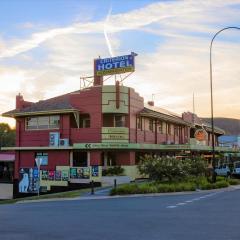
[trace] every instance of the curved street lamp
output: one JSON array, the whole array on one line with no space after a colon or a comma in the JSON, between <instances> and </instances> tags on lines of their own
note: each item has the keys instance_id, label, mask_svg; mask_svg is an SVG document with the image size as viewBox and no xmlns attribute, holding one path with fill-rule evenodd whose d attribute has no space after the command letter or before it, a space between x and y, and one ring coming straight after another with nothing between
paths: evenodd
<instances>
[{"instance_id":1,"label":"curved street lamp","mask_svg":"<svg viewBox=\"0 0 240 240\"><path fill-rule=\"evenodd\" d=\"M240 27L226 27L216 32L211 41L210 48L210 81L211 99L211 119L212 137L212 158L213 176L213 182L217 181L216 180L215 168L216 164L215 157L215 147L214 132L214 128L213 111L213 95L212 88L213 90L212 77L212 48L213 42L217 35L224 31L229 29L233 29L240 30Z\"/></svg>"}]
</instances>

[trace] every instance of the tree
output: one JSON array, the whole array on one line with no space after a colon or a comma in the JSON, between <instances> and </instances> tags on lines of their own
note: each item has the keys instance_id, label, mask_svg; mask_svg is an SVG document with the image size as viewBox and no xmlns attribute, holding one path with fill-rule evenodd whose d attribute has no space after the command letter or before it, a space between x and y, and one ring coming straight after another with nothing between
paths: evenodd
<instances>
[{"instance_id":1,"label":"tree","mask_svg":"<svg viewBox=\"0 0 240 240\"><path fill-rule=\"evenodd\" d=\"M138 167L140 173L149 176L150 179L156 181L160 181L165 180L169 181L178 180L182 180L189 176L194 176L196 177L204 175L206 173L207 165L206 161L201 158L195 158L191 159L189 158L183 159L179 159L172 157L159 157L147 155L145 157L141 158L140 163Z\"/></svg>"},{"instance_id":2,"label":"tree","mask_svg":"<svg viewBox=\"0 0 240 240\"><path fill-rule=\"evenodd\" d=\"M9 125L6 123L0 123L0 147L8 147L15 146L15 135L16 137L15 129L11 129Z\"/></svg>"}]
</instances>

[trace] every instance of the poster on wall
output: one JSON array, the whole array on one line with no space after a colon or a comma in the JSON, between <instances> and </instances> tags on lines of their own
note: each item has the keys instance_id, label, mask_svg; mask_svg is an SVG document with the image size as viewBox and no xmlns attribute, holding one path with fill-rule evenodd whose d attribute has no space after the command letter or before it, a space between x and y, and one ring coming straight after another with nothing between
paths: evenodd
<instances>
[{"instance_id":1,"label":"poster on wall","mask_svg":"<svg viewBox=\"0 0 240 240\"><path fill-rule=\"evenodd\" d=\"M42 172L41 179L46 181L47 179L48 181L48 170L42 170Z\"/></svg>"},{"instance_id":2,"label":"poster on wall","mask_svg":"<svg viewBox=\"0 0 240 240\"><path fill-rule=\"evenodd\" d=\"M55 170L57 171L51 170L52 171L46 170L41 170L42 174L41 175L41 180L46 181L50 180L51 181L68 181L69 179L69 174L68 170Z\"/></svg>"},{"instance_id":3,"label":"poster on wall","mask_svg":"<svg viewBox=\"0 0 240 240\"><path fill-rule=\"evenodd\" d=\"M90 177L90 171L89 167L83 167L82 170L82 178L85 179L89 179Z\"/></svg>"},{"instance_id":4,"label":"poster on wall","mask_svg":"<svg viewBox=\"0 0 240 240\"><path fill-rule=\"evenodd\" d=\"M77 169L78 168L70 168L70 178L73 179L77 179L78 178Z\"/></svg>"},{"instance_id":5,"label":"poster on wall","mask_svg":"<svg viewBox=\"0 0 240 240\"><path fill-rule=\"evenodd\" d=\"M39 173L37 168L21 168L20 170L19 187L19 192L22 193L37 193L38 187L39 177Z\"/></svg>"},{"instance_id":6,"label":"poster on wall","mask_svg":"<svg viewBox=\"0 0 240 240\"><path fill-rule=\"evenodd\" d=\"M60 170L56 170L55 173L55 180L57 181L61 181L61 175L62 175Z\"/></svg>"},{"instance_id":7,"label":"poster on wall","mask_svg":"<svg viewBox=\"0 0 240 240\"><path fill-rule=\"evenodd\" d=\"M54 181L55 173L55 171L51 170L49 170L48 173L48 180L53 181Z\"/></svg>"},{"instance_id":8,"label":"poster on wall","mask_svg":"<svg viewBox=\"0 0 240 240\"><path fill-rule=\"evenodd\" d=\"M69 179L69 174L68 170L62 170L61 175L62 182L63 181L68 181Z\"/></svg>"},{"instance_id":9,"label":"poster on wall","mask_svg":"<svg viewBox=\"0 0 240 240\"><path fill-rule=\"evenodd\" d=\"M92 166L92 177L98 177L99 175L99 166Z\"/></svg>"},{"instance_id":10,"label":"poster on wall","mask_svg":"<svg viewBox=\"0 0 240 240\"><path fill-rule=\"evenodd\" d=\"M70 178L73 179L89 179L90 177L90 171L89 167L81 167L77 168L70 168Z\"/></svg>"}]
</instances>

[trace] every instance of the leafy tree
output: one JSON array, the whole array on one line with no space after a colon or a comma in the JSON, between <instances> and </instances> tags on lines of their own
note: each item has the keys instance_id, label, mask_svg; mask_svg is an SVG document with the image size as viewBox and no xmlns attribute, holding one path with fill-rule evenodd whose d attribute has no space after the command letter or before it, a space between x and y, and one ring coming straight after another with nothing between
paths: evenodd
<instances>
[{"instance_id":1,"label":"leafy tree","mask_svg":"<svg viewBox=\"0 0 240 240\"><path fill-rule=\"evenodd\" d=\"M15 129L11 129L9 125L6 123L0 123L0 147L8 147L15 146L15 135L16 137Z\"/></svg>"},{"instance_id":2,"label":"leafy tree","mask_svg":"<svg viewBox=\"0 0 240 240\"><path fill-rule=\"evenodd\" d=\"M188 170L188 174L191 176L197 176L195 177L204 176L207 172L208 165L207 162L204 158L199 157L195 157L193 158L189 158L184 161L188 161L190 165L190 169Z\"/></svg>"},{"instance_id":3,"label":"leafy tree","mask_svg":"<svg viewBox=\"0 0 240 240\"><path fill-rule=\"evenodd\" d=\"M160 181L165 180L169 181L178 180L182 180L190 176L201 176L205 174L206 173L207 165L206 161L205 161L201 158L197 158L189 159L191 158L183 159L179 159L172 157L159 157L147 155L145 157L141 158L140 163L138 167L140 173L149 176L150 179L156 181Z\"/></svg>"}]
</instances>

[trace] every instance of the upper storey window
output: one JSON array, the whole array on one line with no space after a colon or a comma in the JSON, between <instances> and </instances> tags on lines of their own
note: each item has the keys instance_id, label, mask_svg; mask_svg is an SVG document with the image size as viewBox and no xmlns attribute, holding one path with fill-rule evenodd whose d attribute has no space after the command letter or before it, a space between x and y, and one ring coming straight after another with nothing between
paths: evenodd
<instances>
[{"instance_id":1,"label":"upper storey window","mask_svg":"<svg viewBox=\"0 0 240 240\"><path fill-rule=\"evenodd\" d=\"M29 130L37 130L54 129L58 129L60 124L60 116L58 115L54 115L52 116L47 116L31 117L27 117L26 120L26 129Z\"/></svg>"},{"instance_id":2,"label":"upper storey window","mask_svg":"<svg viewBox=\"0 0 240 240\"><path fill-rule=\"evenodd\" d=\"M149 119L149 129L150 131L154 131L154 120L153 119Z\"/></svg>"},{"instance_id":3,"label":"upper storey window","mask_svg":"<svg viewBox=\"0 0 240 240\"><path fill-rule=\"evenodd\" d=\"M125 116L123 115L115 115L114 117L114 121L115 127L125 127Z\"/></svg>"},{"instance_id":4,"label":"upper storey window","mask_svg":"<svg viewBox=\"0 0 240 240\"><path fill-rule=\"evenodd\" d=\"M84 114L80 115L80 128L90 128L90 115L88 114Z\"/></svg>"},{"instance_id":5,"label":"upper storey window","mask_svg":"<svg viewBox=\"0 0 240 240\"><path fill-rule=\"evenodd\" d=\"M143 118L142 117L138 117L137 120L137 128L141 130L143 130Z\"/></svg>"},{"instance_id":6,"label":"upper storey window","mask_svg":"<svg viewBox=\"0 0 240 240\"><path fill-rule=\"evenodd\" d=\"M116 115L110 114L103 114L103 127L126 127L126 119L125 115L119 115L121 114Z\"/></svg>"}]
</instances>

